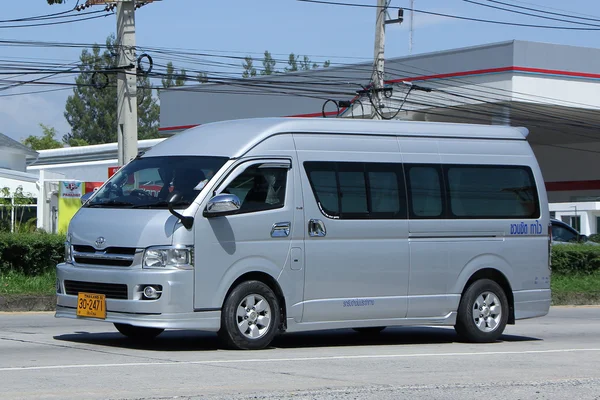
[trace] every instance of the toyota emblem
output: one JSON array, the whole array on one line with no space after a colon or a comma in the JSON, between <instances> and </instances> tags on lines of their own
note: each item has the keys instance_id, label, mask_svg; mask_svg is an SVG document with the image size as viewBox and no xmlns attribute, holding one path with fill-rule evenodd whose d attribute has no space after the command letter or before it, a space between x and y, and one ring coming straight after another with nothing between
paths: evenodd
<instances>
[{"instance_id":1,"label":"toyota emblem","mask_svg":"<svg viewBox=\"0 0 600 400\"><path fill-rule=\"evenodd\" d=\"M98 237L95 242L95 243L97 247L103 247L106 241L104 237Z\"/></svg>"}]
</instances>

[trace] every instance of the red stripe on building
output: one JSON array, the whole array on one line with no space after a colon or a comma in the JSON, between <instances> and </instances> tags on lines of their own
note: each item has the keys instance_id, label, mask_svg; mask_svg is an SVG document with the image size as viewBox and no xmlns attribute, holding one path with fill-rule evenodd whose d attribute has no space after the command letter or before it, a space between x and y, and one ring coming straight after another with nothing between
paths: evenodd
<instances>
[{"instance_id":1,"label":"red stripe on building","mask_svg":"<svg viewBox=\"0 0 600 400\"><path fill-rule=\"evenodd\" d=\"M551 182L546 182L545 185L547 191L559 191L596 190L600 190L600 180L588 180L584 181L573 181Z\"/></svg>"},{"instance_id":2,"label":"red stripe on building","mask_svg":"<svg viewBox=\"0 0 600 400\"><path fill-rule=\"evenodd\" d=\"M428 75L414 77L410 77L386 81L386 83L396 83L404 81L410 82L411 81L416 81L436 79L440 79L456 77L475 75L487 74L492 73L507 72L514 71L516 67L510 66L504 67L488 69L474 70L440 74Z\"/></svg>"}]
</instances>

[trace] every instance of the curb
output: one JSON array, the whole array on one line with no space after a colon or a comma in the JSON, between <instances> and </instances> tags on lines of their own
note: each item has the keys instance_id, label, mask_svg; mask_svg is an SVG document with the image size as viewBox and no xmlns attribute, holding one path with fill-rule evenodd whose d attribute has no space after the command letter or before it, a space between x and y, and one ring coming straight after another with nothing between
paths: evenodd
<instances>
[{"instance_id":1,"label":"curb","mask_svg":"<svg viewBox=\"0 0 600 400\"><path fill-rule=\"evenodd\" d=\"M38 311L54 311L56 304L56 295L4 295L0 297L0 311L7 312Z\"/></svg>"}]
</instances>

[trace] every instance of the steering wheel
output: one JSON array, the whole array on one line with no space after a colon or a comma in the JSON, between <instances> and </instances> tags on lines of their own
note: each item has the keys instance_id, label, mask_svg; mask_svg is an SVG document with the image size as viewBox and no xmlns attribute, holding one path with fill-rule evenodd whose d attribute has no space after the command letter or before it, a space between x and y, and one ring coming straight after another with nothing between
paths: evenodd
<instances>
[{"instance_id":1,"label":"steering wheel","mask_svg":"<svg viewBox=\"0 0 600 400\"><path fill-rule=\"evenodd\" d=\"M128 194L131 196L139 198L146 198L153 197L150 193L144 190L140 189L134 189Z\"/></svg>"}]
</instances>

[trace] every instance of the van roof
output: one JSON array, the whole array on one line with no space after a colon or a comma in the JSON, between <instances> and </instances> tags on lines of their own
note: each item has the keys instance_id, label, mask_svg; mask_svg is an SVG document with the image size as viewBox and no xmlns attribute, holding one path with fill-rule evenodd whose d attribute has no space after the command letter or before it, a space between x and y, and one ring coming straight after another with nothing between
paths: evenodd
<instances>
[{"instance_id":1,"label":"van roof","mask_svg":"<svg viewBox=\"0 0 600 400\"><path fill-rule=\"evenodd\" d=\"M271 136L282 133L317 133L386 136L443 137L474 139L526 140L528 132L527 128L492 125L399 121L391 121L333 118L259 118L232 120L205 124L184 131L156 145L146 152L144 156L179 155L208 155L238 158L262 141Z\"/></svg>"}]
</instances>

